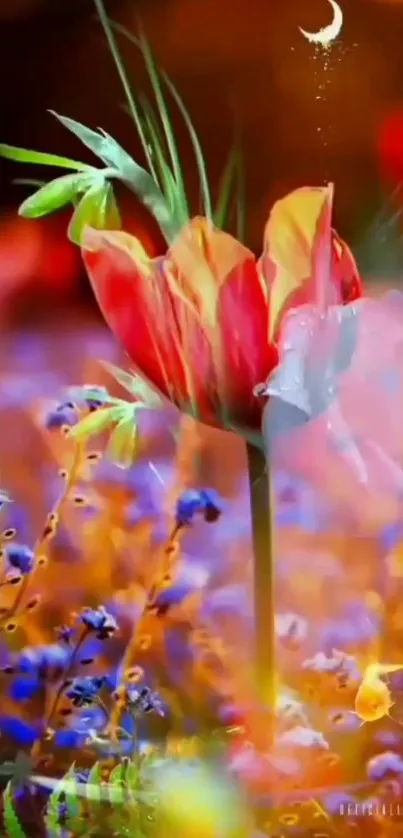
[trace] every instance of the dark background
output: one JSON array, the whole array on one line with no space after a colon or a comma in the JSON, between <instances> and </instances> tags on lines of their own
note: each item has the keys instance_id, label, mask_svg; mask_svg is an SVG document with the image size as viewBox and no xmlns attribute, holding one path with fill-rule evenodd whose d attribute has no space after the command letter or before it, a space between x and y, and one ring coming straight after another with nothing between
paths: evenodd
<instances>
[{"instance_id":1,"label":"dark background","mask_svg":"<svg viewBox=\"0 0 403 838\"><path fill-rule=\"evenodd\" d=\"M374 0L343 0L344 22L342 37L327 54L317 51L299 34L298 25L312 31L331 21L331 9L326 0L167 0L106 0L108 13L135 32L139 15L161 65L170 73L189 108L204 146L211 175L217 181L229 148L235 123L242 126L242 141L247 163L248 212L248 243L258 254L261 244L262 228L272 202L288 190L303 184L318 185L332 179L336 186L335 226L358 250L368 239L368 225L384 200L379 153L379 131L387 118L399 111L403 93L403 2ZM71 156L90 161L92 156L46 112L49 107L91 125L104 127L142 161L135 130L122 108L124 96L91 0L0 0L0 108L2 141ZM11 184L14 177L33 175L32 169L3 163L0 170L1 186L0 200L8 222L28 189ZM129 227L158 249L160 245L151 221L123 196L126 216L130 216ZM122 51L135 91L148 85L137 50L120 40ZM66 220L63 216L46 229L44 257L49 274L60 259L49 259L51 240L61 240ZM196 185L195 166L180 122L175 115L184 166L194 197ZM381 281L388 272L387 264L372 269ZM80 271L72 255L71 275L78 276ZM79 292L85 296L86 283L80 274ZM0 232L3 244L10 229ZM403 162L403 151L394 151Z\"/></svg>"}]
</instances>

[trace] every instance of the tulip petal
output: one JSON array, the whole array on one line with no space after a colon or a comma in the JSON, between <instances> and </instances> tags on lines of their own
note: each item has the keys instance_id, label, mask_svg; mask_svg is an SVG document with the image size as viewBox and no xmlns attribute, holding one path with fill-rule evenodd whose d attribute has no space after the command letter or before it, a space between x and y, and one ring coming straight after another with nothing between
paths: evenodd
<instances>
[{"instance_id":1,"label":"tulip petal","mask_svg":"<svg viewBox=\"0 0 403 838\"><path fill-rule=\"evenodd\" d=\"M277 361L277 350L268 344L268 309L266 288L258 273L254 254L233 237L215 228L203 218L195 218L182 232L172 246L170 256L175 267L171 286L173 293L193 307L198 316L201 332L208 341L211 357L196 352L197 345L201 346L200 334L190 353L201 378L201 366L204 362L205 389L209 384L216 396L215 411L223 423L259 427L259 406L253 394L254 387L266 377ZM182 326L180 331L184 342L190 329ZM212 395L209 401L214 409Z\"/></svg>"},{"instance_id":2,"label":"tulip petal","mask_svg":"<svg viewBox=\"0 0 403 838\"><path fill-rule=\"evenodd\" d=\"M265 266L266 260L277 269L270 288L271 310L270 337L272 339L276 332L280 318L289 300L297 291L304 290L305 284L310 282L309 296L304 299L305 303L311 300L314 289L312 284L313 264L313 249L320 250L321 259L324 259L324 247L319 248L317 242L319 221L323 221L319 232L322 238L326 236L326 224L330 228L330 214L333 189L329 186L321 188L304 187L296 190L275 203L266 226L264 237L264 251L261 264L264 276L267 276Z\"/></svg>"},{"instance_id":3,"label":"tulip petal","mask_svg":"<svg viewBox=\"0 0 403 838\"><path fill-rule=\"evenodd\" d=\"M268 342L269 312L266 290L257 269L254 257L245 260L232 270L220 289L218 317L222 349L220 375L220 390L230 423L239 427L258 427L261 407L254 393L256 386L268 376L278 362L278 352L276 346Z\"/></svg>"},{"instance_id":4,"label":"tulip petal","mask_svg":"<svg viewBox=\"0 0 403 838\"><path fill-rule=\"evenodd\" d=\"M140 242L126 233L113 231L97 231L89 228L85 231L83 258L100 307L110 327L141 374L145 378L174 404L205 422L217 422L218 416L210 345L193 302L188 300L186 282L170 254L164 259L149 259ZM181 254L181 236L174 247L175 254Z\"/></svg>"},{"instance_id":5,"label":"tulip petal","mask_svg":"<svg viewBox=\"0 0 403 838\"><path fill-rule=\"evenodd\" d=\"M362 296L362 284L357 265L353 255L345 242L332 229L333 245L332 278L336 286L341 292L341 299L344 303L348 303L358 299Z\"/></svg>"},{"instance_id":6,"label":"tulip petal","mask_svg":"<svg viewBox=\"0 0 403 838\"><path fill-rule=\"evenodd\" d=\"M150 260L138 239L119 231L98 231L87 227L83 237L83 259L98 302L108 324L138 369L159 391L173 401L180 399L186 400L185 376L182 359L175 346L174 337L170 329L174 315L171 295L167 285L161 260Z\"/></svg>"}]
</instances>

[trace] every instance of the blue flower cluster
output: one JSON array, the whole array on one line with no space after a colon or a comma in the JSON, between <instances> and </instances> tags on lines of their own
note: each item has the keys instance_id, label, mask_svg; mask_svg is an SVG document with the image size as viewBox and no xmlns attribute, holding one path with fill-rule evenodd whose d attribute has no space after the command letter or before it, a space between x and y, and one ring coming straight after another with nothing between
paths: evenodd
<instances>
[{"instance_id":1,"label":"blue flower cluster","mask_svg":"<svg viewBox=\"0 0 403 838\"><path fill-rule=\"evenodd\" d=\"M223 512L223 502L218 492L213 489L202 489L198 490L192 489L188 489L181 494L176 504L176 522L177 526L183 526L190 525L196 516L201 514L206 522L216 522Z\"/></svg>"},{"instance_id":2,"label":"blue flower cluster","mask_svg":"<svg viewBox=\"0 0 403 838\"><path fill-rule=\"evenodd\" d=\"M34 553L28 546L15 543L9 543L4 550L4 554L8 563L11 568L18 570L21 574L25 575L30 573L34 566Z\"/></svg>"},{"instance_id":3,"label":"blue flower cluster","mask_svg":"<svg viewBox=\"0 0 403 838\"><path fill-rule=\"evenodd\" d=\"M113 616L107 612L104 606L100 606L95 609L85 609L81 616L81 621L86 628L91 632L94 632L97 639L102 640L108 639L117 631L118 627L117 623Z\"/></svg>"}]
</instances>

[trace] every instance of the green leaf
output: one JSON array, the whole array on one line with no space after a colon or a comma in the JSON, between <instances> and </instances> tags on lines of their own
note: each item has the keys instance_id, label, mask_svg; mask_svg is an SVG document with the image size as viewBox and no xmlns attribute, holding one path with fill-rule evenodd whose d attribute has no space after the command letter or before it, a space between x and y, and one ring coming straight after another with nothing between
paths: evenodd
<instances>
[{"instance_id":1,"label":"green leaf","mask_svg":"<svg viewBox=\"0 0 403 838\"><path fill-rule=\"evenodd\" d=\"M71 132L89 149L104 162L106 166L110 167L129 178L134 171L137 177L139 171L145 174L145 180L149 180L154 184L152 177L146 171L136 164L128 153L122 148L118 142L102 129L95 131L80 123L68 117L63 116L54 111L51 111L52 115L56 117L61 123L66 128Z\"/></svg>"},{"instance_id":2,"label":"green leaf","mask_svg":"<svg viewBox=\"0 0 403 838\"><path fill-rule=\"evenodd\" d=\"M230 154L224 170L220 191L214 215L214 224L221 229L225 229L228 222L231 205L233 191L236 180L238 161L238 153L236 148L233 148Z\"/></svg>"},{"instance_id":3,"label":"green leaf","mask_svg":"<svg viewBox=\"0 0 403 838\"><path fill-rule=\"evenodd\" d=\"M9 783L3 793L3 823L6 838L27 838L14 809L11 784Z\"/></svg>"},{"instance_id":4,"label":"green leaf","mask_svg":"<svg viewBox=\"0 0 403 838\"><path fill-rule=\"evenodd\" d=\"M132 759L128 764L126 770L126 784L129 789L133 792L137 792L139 790L140 782L140 772L138 764Z\"/></svg>"},{"instance_id":5,"label":"green leaf","mask_svg":"<svg viewBox=\"0 0 403 838\"><path fill-rule=\"evenodd\" d=\"M60 824L60 798L61 794L60 790L56 789L51 794L48 799L44 816L44 822L46 827L48 838L61 838L63 834L63 830Z\"/></svg>"},{"instance_id":6,"label":"green leaf","mask_svg":"<svg viewBox=\"0 0 403 838\"><path fill-rule=\"evenodd\" d=\"M124 468L130 468L133 464L133 460L135 455L137 436L136 418L135 414L136 410L133 404L125 417L122 418L112 432L107 451L107 457L111 459L114 463Z\"/></svg>"},{"instance_id":7,"label":"green leaf","mask_svg":"<svg viewBox=\"0 0 403 838\"><path fill-rule=\"evenodd\" d=\"M16 147L5 144L0 144L0 156L13 161L34 164L48 165L54 167L72 169L78 171L93 171L93 167L89 165L78 162L74 160L56 155Z\"/></svg>"},{"instance_id":8,"label":"green leaf","mask_svg":"<svg viewBox=\"0 0 403 838\"><path fill-rule=\"evenodd\" d=\"M97 132L71 119L52 112L55 117L69 130L73 133L114 171L108 173L118 177L131 189L156 219L167 240L170 241L176 234L181 225L173 218L163 194L151 175L144 169L138 165L116 141L105 132Z\"/></svg>"},{"instance_id":9,"label":"green leaf","mask_svg":"<svg viewBox=\"0 0 403 838\"><path fill-rule=\"evenodd\" d=\"M164 83L168 89L178 108L186 125L193 148L199 174L202 200L203 201L204 213L209 220L212 220L212 210L210 190L207 174L207 170L200 141L188 111L177 89L170 78L164 71L160 70L160 75ZM125 27L114 21L110 21L113 28L141 50L142 48L140 41Z\"/></svg>"},{"instance_id":10,"label":"green leaf","mask_svg":"<svg viewBox=\"0 0 403 838\"><path fill-rule=\"evenodd\" d=\"M130 114L136 126L137 130L149 168L151 175L157 183L156 173L154 169L153 160L150 152L148 138L145 132L138 107L131 88L117 44L113 34L112 28L104 7L102 0L94 0L98 15L106 36L110 50L116 66L126 97Z\"/></svg>"},{"instance_id":11,"label":"green leaf","mask_svg":"<svg viewBox=\"0 0 403 838\"><path fill-rule=\"evenodd\" d=\"M159 174L159 182L168 204L170 210L175 216L180 210L180 197L173 173L166 159L164 152L164 140L160 132L157 120L151 105L145 97L142 97L142 101L145 121L149 130L151 144L155 161Z\"/></svg>"},{"instance_id":12,"label":"green leaf","mask_svg":"<svg viewBox=\"0 0 403 838\"><path fill-rule=\"evenodd\" d=\"M121 225L118 209L114 198L113 189L110 183L104 180L93 185L83 196L75 209L68 228L68 236L70 240L80 246L85 227L91 226L98 230L107 229L119 229Z\"/></svg>"},{"instance_id":13,"label":"green leaf","mask_svg":"<svg viewBox=\"0 0 403 838\"><path fill-rule=\"evenodd\" d=\"M169 113L163 94L158 71L150 46L142 31L140 31L140 43L147 70L153 89L158 108L159 114L164 131L171 160L173 172L179 195L180 218L178 219L181 226L189 220L189 214L184 181L174 133Z\"/></svg>"},{"instance_id":14,"label":"green leaf","mask_svg":"<svg viewBox=\"0 0 403 838\"><path fill-rule=\"evenodd\" d=\"M69 436L79 442L83 442L91 438L91 437L104 431L121 418L122 408L119 406L113 405L93 411L86 416L76 425L71 428L69 432Z\"/></svg>"},{"instance_id":15,"label":"green leaf","mask_svg":"<svg viewBox=\"0 0 403 838\"><path fill-rule=\"evenodd\" d=\"M204 214L208 220L212 220L212 209L211 198L206 166L202 149L198 136L188 111L178 91L169 78L165 73L161 73L161 77L168 88L185 122L193 148L200 180L201 195L203 204Z\"/></svg>"},{"instance_id":16,"label":"green leaf","mask_svg":"<svg viewBox=\"0 0 403 838\"><path fill-rule=\"evenodd\" d=\"M161 397L141 376L136 373L132 373L122 370L109 362L103 361L102 365L117 382L129 393L133 396L146 407L156 409L164 407L164 403Z\"/></svg>"},{"instance_id":17,"label":"green leaf","mask_svg":"<svg viewBox=\"0 0 403 838\"><path fill-rule=\"evenodd\" d=\"M127 767L125 762L121 762L110 772L108 787L108 799L110 803L121 803L126 796L127 802L131 799L126 790L126 777Z\"/></svg>"},{"instance_id":18,"label":"green leaf","mask_svg":"<svg viewBox=\"0 0 403 838\"><path fill-rule=\"evenodd\" d=\"M78 193L87 189L94 175L89 175L85 173L78 174L74 173L57 178L44 186L25 200L19 209L19 215L26 218L38 218L48 214L64 206L74 200Z\"/></svg>"},{"instance_id":19,"label":"green leaf","mask_svg":"<svg viewBox=\"0 0 403 838\"><path fill-rule=\"evenodd\" d=\"M121 786L125 783L126 773L127 768L125 763L121 761L121 763L114 767L111 772L109 776L109 784L113 786Z\"/></svg>"},{"instance_id":20,"label":"green leaf","mask_svg":"<svg viewBox=\"0 0 403 838\"><path fill-rule=\"evenodd\" d=\"M88 789L90 796L86 799L91 799L91 801L96 802L101 801L102 797L102 787L103 785L102 780L101 767L99 762L95 762L88 775L87 782Z\"/></svg>"}]
</instances>

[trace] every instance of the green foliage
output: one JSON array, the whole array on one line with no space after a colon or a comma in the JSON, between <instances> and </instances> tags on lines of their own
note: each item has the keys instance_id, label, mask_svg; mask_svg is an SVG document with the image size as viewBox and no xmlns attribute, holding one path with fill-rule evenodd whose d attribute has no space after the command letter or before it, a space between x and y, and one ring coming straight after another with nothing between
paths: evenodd
<instances>
[{"instance_id":1,"label":"green foliage","mask_svg":"<svg viewBox=\"0 0 403 838\"><path fill-rule=\"evenodd\" d=\"M111 430L107 454L116 464L124 468L131 466L135 456L137 436L137 411L147 406L139 403L130 403L123 400L115 399L111 405L99 409L85 416L77 425L70 429L69 436L81 443L85 443L96 435L108 430Z\"/></svg>"},{"instance_id":2,"label":"green foliage","mask_svg":"<svg viewBox=\"0 0 403 838\"><path fill-rule=\"evenodd\" d=\"M124 468L130 467L135 456L138 436L137 417L138 411L146 409L156 409L162 406L162 401L159 395L144 381L138 375L126 372L111 364L105 362L103 365L114 378L136 401L131 402L110 396L105 393L105 405L87 414L78 423L69 430L69 436L80 444L84 444L98 434L110 431L109 443L107 449L107 455L114 462ZM99 400L99 393L95 392L93 397ZM91 391L86 393L87 401L91 395Z\"/></svg>"},{"instance_id":3,"label":"green foliage","mask_svg":"<svg viewBox=\"0 0 403 838\"><path fill-rule=\"evenodd\" d=\"M82 163L63 157L57 155L19 148L5 144L0 144L0 156L15 162L19 162L42 165L46 165L54 167L72 169L78 171L91 171L92 167L86 164Z\"/></svg>"},{"instance_id":4,"label":"green foliage","mask_svg":"<svg viewBox=\"0 0 403 838\"><path fill-rule=\"evenodd\" d=\"M111 769L106 780L102 779L101 763L95 762L85 782L78 782L74 764L62 780L41 776L32 777L35 784L51 791L46 809L44 820L49 838L61 838L60 806L63 802L65 816L64 827L76 838L86 835L99 835L112 834L115 830L120 835L148 835L152 826L152 815L155 805L155 795L143 790L140 770L137 761L124 759ZM141 831L143 816L148 828ZM26 838L18 834L18 838Z\"/></svg>"},{"instance_id":5,"label":"green foliage","mask_svg":"<svg viewBox=\"0 0 403 838\"><path fill-rule=\"evenodd\" d=\"M19 210L20 215L27 218L38 218L48 214L74 201L80 192L84 192L91 184L92 180L92 176L86 173L77 174L73 173L56 179L45 185L24 201Z\"/></svg>"},{"instance_id":6,"label":"green foliage","mask_svg":"<svg viewBox=\"0 0 403 838\"><path fill-rule=\"evenodd\" d=\"M27 838L27 837L20 823L14 808L11 781L7 786L3 793L3 824L6 838Z\"/></svg>"},{"instance_id":7,"label":"green foliage","mask_svg":"<svg viewBox=\"0 0 403 838\"><path fill-rule=\"evenodd\" d=\"M122 370L111 363L103 361L102 365L110 374L135 400L141 402L146 407L152 409L157 409L163 407L163 403L162 399L159 395L142 377L135 373Z\"/></svg>"},{"instance_id":8,"label":"green foliage","mask_svg":"<svg viewBox=\"0 0 403 838\"><path fill-rule=\"evenodd\" d=\"M103 179L94 183L83 196L75 209L68 228L68 235L71 241L80 245L85 227L90 226L96 229L120 229L121 223L119 212L111 185L107 180Z\"/></svg>"}]
</instances>

